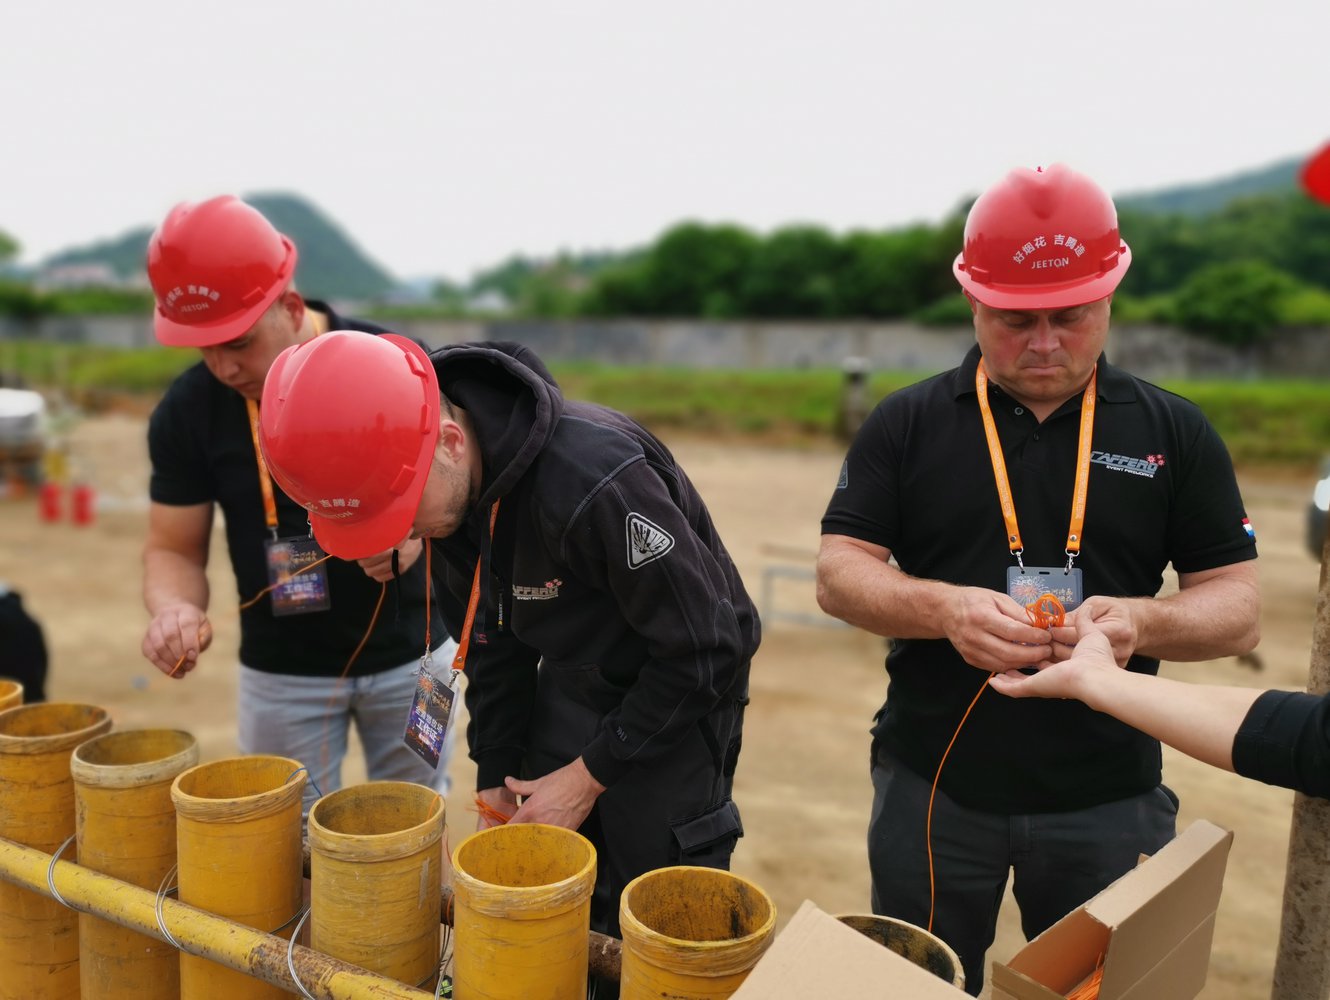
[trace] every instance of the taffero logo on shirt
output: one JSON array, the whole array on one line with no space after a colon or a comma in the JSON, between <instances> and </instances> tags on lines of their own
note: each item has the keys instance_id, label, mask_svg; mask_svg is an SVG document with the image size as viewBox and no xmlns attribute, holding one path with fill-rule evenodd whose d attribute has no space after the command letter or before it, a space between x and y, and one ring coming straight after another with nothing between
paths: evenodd
<instances>
[{"instance_id":1,"label":"taffero logo on shirt","mask_svg":"<svg viewBox=\"0 0 1330 1000\"><path fill-rule=\"evenodd\" d=\"M563 582L559 577L545 582L543 586L534 586L512 585L512 592L514 600L551 600L557 598L559 594L559 589Z\"/></svg>"},{"instance_id":2,"label":"taffero logo on shirt","mask_svg":"<svg viewBox=\"0 0 1330 1000\"><path fill-rule=\"evenodd\" d=\"M1091 451L1091 462L1102 465L1114 471L1126 472L1130 474L1152 478L1157 470L1166 464L1163 454L1152 454L1143 459L1099 451Z\"/></svg>"},{"instance_id":3,"label":"taffero logo on shirt","mask_svg":"<svg viewBox=\"0 0 1330 1000\"><path fill-rule=\"evenodd\" d=\"M628 567L635 570L648 563L663 557L674 547L675 541L672 535L640 514L630 512L626 519L627 553Z\"/></svg>"}]
</instances>

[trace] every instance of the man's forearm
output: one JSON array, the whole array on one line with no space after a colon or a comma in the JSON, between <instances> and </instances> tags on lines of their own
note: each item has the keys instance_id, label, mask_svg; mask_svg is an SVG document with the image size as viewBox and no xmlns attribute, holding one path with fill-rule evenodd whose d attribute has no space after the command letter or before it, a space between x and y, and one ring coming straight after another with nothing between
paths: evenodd
<instances>
[{"instance_id":1,"label":"man's forearm","mask_svg":"<svg viewBox=\"0 0 1330 1000\"><path fill-rule=\"evenodd\" d=\"M1253 580L1242 578L1215 578L1165 597L1127 600L1138 630L1137 653L1155 658L1178 661L1195 661L1242 654L1254 648L1259 640L1259 594Z\"/></svg>"},{"instance_id":2,"label":"man's forearm","mask_svg":"<svg viewBox=\"0 0 1330 1000\"><path fill-rule=\"evenodd\" d=\"M145 605L150 614L156 615L164 608L176 604L187 603L207 610L210 592L205 569L179 553L164 550L146 551L143 558L144 566L143 596Z\"/></svg>"},{"instance_id":3,"label":"man's forearm","mask_svg":"<svg viewBox=\"0 0 1330 1000\"><path fill-rule=\"evenodd\" d=\"M954 598L955 587L941 582L911 578L897 567L849 546L820 553L817 565L817 600L823 611L852 625L885 637L902 638L943 638L946 634L942 624L944 607Z\"/></svg>"}]
</instances>

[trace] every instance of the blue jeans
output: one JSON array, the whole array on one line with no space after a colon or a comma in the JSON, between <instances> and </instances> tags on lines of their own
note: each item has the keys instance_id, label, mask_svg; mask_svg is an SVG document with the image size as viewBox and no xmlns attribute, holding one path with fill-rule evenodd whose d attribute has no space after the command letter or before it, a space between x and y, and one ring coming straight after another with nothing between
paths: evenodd
<instances>
[{"instance_id":1,"label":"blue jeans","mask_svg":"<svg viewBox=\"0 0 1330 1000\"><path fill-rule=\"evenodd\" d=\"M368 779L408 781L431 787L446 796L450 786L448 766L462 721L459 709L441 752L438 769L431 768L402 741L417 682L420 660L415 660L379 673L344 679L274 674L240 665L238 701L238 747L242 754L260 753L292 757L308 768L310 780L305 785L302 807L305 815L319 796L342 788L342 763L346 754L349 726L353 718L365 755ZM450 665L456 646L450 638L431 655L435 664Z\"/></svg>"},{"instance_id":2,"label":"blue jeans","mask_svg":"<svg viewBox=\"0 0 1330 1000\"><path fill-rule=\"evenodd\" d=\"M1140 854L1153 854L1175 837L1178 800L1162 785L1140 795L1072 812L1008 815L969 810L938 791L932 809L932 847L936 895L932 931L958 953L964 968L967 992L977 996L984 983L985 955L994 938L996 923L1009 872L1014 872L1013 894L1019 906L1024 935L1030 940L1136 866ZM886 753L880 751L871 772L875 791L868 838L873 912L928 927L930 890L926 838L927 807L932 784Z\"/></svg>"}]
</instances>

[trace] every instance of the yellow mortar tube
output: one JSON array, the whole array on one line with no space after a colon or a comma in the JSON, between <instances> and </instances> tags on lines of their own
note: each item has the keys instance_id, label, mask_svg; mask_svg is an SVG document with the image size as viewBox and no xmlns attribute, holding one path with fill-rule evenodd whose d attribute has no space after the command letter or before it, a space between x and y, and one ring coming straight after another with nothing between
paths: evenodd
<instances>
[{"instance_id":1,"label":"yellow mortar tube","mask_svg":"<svg viewBox=\"0 0 1330 1000\"><path fill-rule=\"evenodd\" d=\"M0 711L23 704L25 691L23 685L18 681L7 678L0 678Z\"/></svg>"},{"instance_id":2,"label":"yellow mortar tube","mask_svg":"<svg viewBox=\"0 0 1330 1000\"><path fill-rule=\"evenodd\" d=\"M0 836L52 854L75 833L75 796L70 771L70 758L76 746L109 730L113 722L103 708L83 704L39 703L0 711ZM77 915L46 896L6 884L0 885L0 990L1 1000L71 1000L79 997L79 947Z\"/></svg>"},{"instance_id":3,"label":"yellow mortar tube","mask_svg":"<svg viewBox=\"0 0 1330 1000\"><path fill-rule=\"evenodd\" d=\"M525 823L492 827L472 834L455 849L453 857L454 915L454 995L457 1000L572 1000L586 996L591 895L596 875L596 851L590 841L573 831L548 825Z\"/></svg>"},{"instance_id":4,"label":"yellow mortar tube","mask_svg":"<svg viewBox=\"0 0 1330 1000\"><path fill-rule=\"evenodd\" d=\"M319 951L410 984L421 985L435 977L439 966L442 848L445 808L442 796L433 789L410 782L374 780L324 795L311 808L308 821L311 856L311 895L310 946Z\"/></svg>"},{"instance_id":5,"label":"yellow mortar tube","mask_svg":"<svg viewBox=\"0 0 1330 1000\"><path fill-rule=\"evenodd\" d=\"M692 866L677 866L650 871L629 882L620 898L620 926L623 937L621 1000L656 1000L665 996L675 1000L723 1000L735 993L770 943L776 919L776 907L763 890L747 880L723 870Z\"/></svg>"},{"instance_id":6,"label":"yellow mortar tube","mask_svg":"<svg viewBox=\"0 0 1330 1000\"><path fill-rule=\"evenodd\" d=\"M267 933L289 937L302 905L301 796L307 773L298 761L280 756L246 755L197 765L177 775L170 789L176 813L179 900ZM213 966L191 955L180 956L181 1000L281 1000L281 991Z\"/></svg>"},{"instance_id":7,"label":"yellow mortar tube","mask_svg":"<svg viewBox=\"0 0 1330 1000\"><path fill-rule=\"evenodd\" d=\"M161 900L164 923L184 952L249 975L298 995L287 968L287 941L168 898ZM58 892L71 906L164 941L156 919L156 894L68 861L57 861L52 878ZM295 944L291 960L306 991L319 1000L432 1000L433 994L410 987ZM47 879L50 854L0 838L0 880L50 898Z\"/></svg>"},{"instance_id":8,"label":"yellow mortar tube","mask_svg":"<svg viewBox=\"0 0 1330 1000\"><path fill-rule=\"evenodd\" d=\"M175 776L198 763L199 749L195 738L187 732L168 729L144 729L109 733L85 742L75 749L70 764L76 794L78 863L156 893L176 865L176 814L169 789ZM80 978L83 996L103 1000L175 1000L179 995L179 957L174 947L85 913L79 919Z\"/></svg>"}]
</instances>

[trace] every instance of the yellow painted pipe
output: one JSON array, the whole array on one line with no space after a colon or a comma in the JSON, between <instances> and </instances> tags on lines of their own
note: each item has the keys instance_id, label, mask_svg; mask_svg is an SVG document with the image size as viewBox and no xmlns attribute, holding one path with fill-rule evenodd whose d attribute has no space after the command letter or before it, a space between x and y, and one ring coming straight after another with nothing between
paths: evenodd
<instances>
[{"instance_id":1,"label":"yellow painted pipe","mask_svg":"<svg viewBox=\"0 0 1330 1000\"><path fill-rule=\"evenodd\" d=\"M297 991L287 968L288 942L166 897L161 902L164 923L184 952L264 981L287 991ZM72 906L160 940L166 940L156 921L156 894L70 862L57 861L52 878L58 892ZM292 963L306 991L319 1000L431 1000L432 994L407 986L296 944L292 949ZM47 879L50 854L0 838L0 880L50 898Z\"/></svg>"},{"instance_id":2,"label":"yellow painted pipe","mask_svg":"<svg viewBox=\"0 0 1330 1000\"><path fill-rule=\"evenodd\" d=\"M75 749L70 764L77 804L78 864L156 893L176 865L176 814L169 790L176 775L198 763L199 749L195 738L187 732L167 729L145 729L109 733L85 742ZM179 956L174 947L86 913L79 917L80 977L83 995L104 1000L175 1000L179 995Z\"/></svg>"},{"instance_id":3,"label":"yellow painted pipe","mask_svg":"<svg viewBox=\"0 0 1330 1000\"><path fill-rule=\"evenodd\" d=\"M776 917L775 905L760 887L724 870L691 866L679 866L653 870L629 882L620 898L620 924L623 937L621 993L623 1000L655 1000L664 996L676 1000L723 1000L736 992L770 943Z\"/></svg>"},{"instance_id":4,"label":"yellow painted pipe","mask_svg":"<svg viewBox=\"0 0 1330 1000\"><path fill-rule=\"evenodd\" d=\"M51 854L75 833L74 789L70 773L70 756L79 744L106 732L113 724L105 709L83 704L39 703L0 711L0 836ZM77 915L48 898L5 883L0 888L0 997L4 1000L76 1000L79 996L79 948Z\"/></svg>"}]
</instances>

